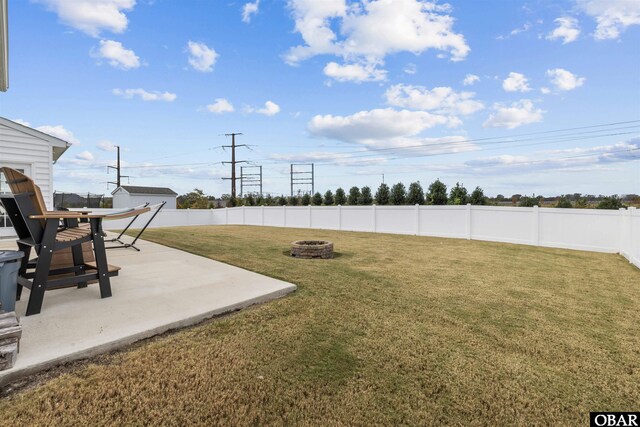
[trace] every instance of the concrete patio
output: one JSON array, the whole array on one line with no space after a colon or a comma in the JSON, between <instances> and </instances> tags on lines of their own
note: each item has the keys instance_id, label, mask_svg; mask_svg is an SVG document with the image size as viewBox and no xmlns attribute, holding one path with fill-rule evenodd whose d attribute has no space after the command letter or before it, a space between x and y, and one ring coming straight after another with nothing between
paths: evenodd
<instances>
[{"instance_id":1,"label":"concrete patio","mask_svg":"<svg viewBox=\"0 0 640 427\"><path fill-rule=\"evenodd\" d=\"M121 266L120 275L111 279L113 294L112 298L100 299L98 285L91 285L83 289L70 288L46 292L41 314L24 317L29 294L28 288L24 290L22 300L17 303L16 311L24 328L17 363L12 369L0 372L0 386L19 378L60 364L110 351L169 330L194 324L211 317L284 296L296 289L295 285L185 252L149 242L138 241L139 252L129 249L112 249L107 253L110 264ZM15 249L15 241L0 241L0 249Z\"/></svg>"}]
</instances>

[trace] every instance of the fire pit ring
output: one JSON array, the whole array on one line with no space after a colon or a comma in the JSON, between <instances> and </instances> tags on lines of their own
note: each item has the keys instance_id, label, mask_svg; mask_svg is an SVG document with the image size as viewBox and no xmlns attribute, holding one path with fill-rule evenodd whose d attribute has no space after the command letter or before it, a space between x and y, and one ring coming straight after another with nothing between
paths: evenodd
<instances>
[{"instance_id":1,"label":"fire pit ring","mask_svg":"<svg viewBox=\"0 0 640 427\"><path fill-rule=\"evenodd\" d=\"M296 258L309 259L317 258L322 259L329 259L333 258L333 243L328 241L316 240L301 240L299 241L295 241L291 243L291 256Z\"/></svg>"}]
</instances>

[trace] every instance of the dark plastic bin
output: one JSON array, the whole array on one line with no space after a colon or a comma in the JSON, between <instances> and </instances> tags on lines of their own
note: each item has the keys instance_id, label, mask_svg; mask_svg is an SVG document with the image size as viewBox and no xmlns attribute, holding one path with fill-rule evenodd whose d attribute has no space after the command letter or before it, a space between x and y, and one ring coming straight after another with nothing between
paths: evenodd
<instances>
[{"instance_id":1,"label":"dark plastic bin","mask_svg":"<svg viewBox=\"0 0 640 427\"><path fill-rule=\"evenodd\" d=\"M15 311L17 284L18 273L24 253L20 251L14 251L0 250L0 309L6 312L10 312Z\"/></svg>"}]
</instances>

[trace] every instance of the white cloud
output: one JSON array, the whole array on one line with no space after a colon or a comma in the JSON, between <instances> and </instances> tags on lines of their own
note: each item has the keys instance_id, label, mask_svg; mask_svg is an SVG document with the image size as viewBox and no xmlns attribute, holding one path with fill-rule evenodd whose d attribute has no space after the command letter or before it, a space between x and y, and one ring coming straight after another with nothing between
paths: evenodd
<instances>
[{"instance_id":1,"label":"white cloud","mask_svg":"<svg viewBox=\"0 0 640 427\"><path fill-rule=\"evenodd\" d=\"M74 135L71 131L67 130L64 126L60 125L42 125L44 126L35 127L34 129L61 139L72 144L79 144L80 142ZM29 121L17 118L12 120L14 122L28 127L32 127Z\"/></svg>"},{"instance_id":2,"label":"white cloud","mask_svg":"<svg viewBox=\"0 0 640 427\"><path fill-rule=\"evenodd\" d=\"M361 158L352 154L320 151L316 151L314 152L284 154L275 154L270 156L271 159L282 162L293 163L302 163L321 162L328 163L340 166L346 166L356 164L359 166L376 165L387 162L384 156L377 156Z\"/></svg>"},{"instance_id":3,"label":"white cloud","mask_svg":"<svg viewBox=\"0 0 640 427\"><path fill-rule=\"evenodd\" d=\"M135 89L113 89L112 93L116 95L121 96L127 99L130 99L137 96L144 101L160 101L171 102L178 98L176 94L168 92L161 92L157 91L149 92L140 88Z\"/></svg>"},{"instance_id":4,"label":"white cloud","mask_svg":"<svg viewBox=\"0 0 640 427\"><path fill-rule=\"evenodd\" d=\"M521 27L516 28L512 30L509 34L510 35L500 35L496 37L496 39L501 40L505 40L522 33L529 31L532 27L531 23L527 22Z\"/></svg>"},{"instance_id":5,"label":"white cloud","mask_svg":"<svg viewBox=\"0 0 640 427\"><path fill-rule=\"evenodd\" d=\"M504 80L502 86L505 91L510 92L516 92L514 91L522 92L526 92L532 90L528 85L528 80L523 74L514 72L510 72L508 77Z\"/></svg>"},{"instance_id":6,"label":"white cloud","mask_svg":"<svg viewBox=\"0 0 640 427\"><path fill-rule=\"evenodd\" d=\"M386 80L387 73L385 70L377 69L375 64L350 64L340 65L335 62L329 62L324 69L324 74L340 82L348 82L348 81L360 83L361 82Z\"/></svg>"},{"instance_id":7,"label":"white cloud","mask_svg":"<svg viewBox=\"0 0 640 427\"><path fill-rule=\"evenodd\" d=\"M44 4L50 10L56 13L61 22L94 37L98 37L103 30L109 31L115 33L121 33L125 31L128 25L128 19L124 12L133 10L137 0L35 0L36 2Z\"/></svg>"},{"instance_id":8,"label":"white cloud","mask_svg":"<svg viewBox=\"0 0 640 427\"><path fill-rule=\"evenodd\" d=\"M117 149L116 145L109 141L104 140L97 143L96 146L99 150L109 152L113 152L117 150Z\"/></svg>"},{"instance_id":9,"label":"white cloud","mask_svg":"<svg viewBox=\"0 0 640 427\"><path fill-rule=\"evenodd\" d=\"M551 90L547 87L541 87L540 90L542 94L547 94L551 93Z\"/></svg>"},{"instance_id":10,"label":"white cloud","mask_svg":"<svg viewBox=\"0 0 640 427\"><path fill-rule=\"evenodd\" d=\"M462 83L466 86L472 85L479 81L480 79L480 77L476 75L472 74L467 74L464 79Z\"/></svg>"},{"instance_id":11,"label":"white cloud","mask_svg":"<svg viewBox=\"0 0 640 427\"><path fill-rule=\"evenodd\" d=\"M37 130L61 139L72 144L79 144L80 142L73 133L61 125L54 125L56 126L48 125L44 125L34 128Z\"/></svg>"},{"instance_id":12,"label":"white cloud","mask_svg":"<svg viewBox=\"0 0 640 427\"><path fill-rule=\"evenodd\" d=\"M206 105L206 109L210 112L218 114L233 112L234 108L232 104L226 99L222 98L217 98L214 103Z\"/></svg>"},{"instance_id":13,"label":"white cloud","mask_svg":"<svg viewBox=\"0 0 640 427\"><path fill-rule=\"evenodd\" d=\"M256 108L249 106L245 106L245 112L250 113L255 113L264 115L269 116L273 116L279 113L281 109L280 109L279 105L270 100L266 102L264 108Z\"/></svg>"},{"instance_id":14,"label":"white cloud","mask_svg":"<svg viewBox=\"0 0 640 427\"><path fill-rule=\"evenodd\" d=\"M504 155L467 160L464 165L472 168L475 173L493 173L497 167L503 173L505 169L513 169L521 172L526 169L539 170L582 168L591 172L594 165L605 165L636 160L640 160L640 138L633 138L627 141L605 146L590 147L586 148L582 147L570 149L548 151L540 153L545 155L552 154L570 154L566 156L554 158L539 158L535 155L524 156Z\"/></svg>"},{"instance_id":15,"label":"white cloud","mask_svg":"<svg viewBox=\"0 0 640 427\"><path fill-rule=\"evenodd\" d=\"M250 23L251 17L253 15L258 13L259 9L259 1L261 0L257 0L254 2L245 3L242 10L242 21L246 23Z\"/></svg>"},{"instance_id":16,"label":"white cloud","mask_svg":"<svg viewBox=\"0 0 640 427\"><path fill-rule=\"evenodd\" d=\"M206 44L197 42L189 41L187 47L189 54L188 63L196 70L202 72L211 72L219 55L218 55L214 49L207 46Z\"/></svg>"},{"instance_id":17,"label":"white cloud","mask_svg":"<svg viewBox=\"0 0 640 427\"><path fill-rule=\"evenodd\" d=\"M454 115L467 115L472 114L484 108L484 104L472 98L476 95L472 92L457 92L449 87L437 87L430 90L422 86L417 86L398 84L389 88L385 93L386 100L389 105L405 108L433 111L440 114Z\"/></svg>"},{"instance_id":18,"label":"white cloud","mask_svg":"<svg viewBox=\"0 0 640 427\"><path fill-rule=\"evenodd\" d=\"M84 161L91 162L95 160L95 158L91 152L87 151L83 151L83 152L76 154L75 157L76 159Z\"/></svg>"},{"instance_id":19,"label":"white cloud","mask_svg":"<svg viewBox=\"0 0 640 427\"><path fill-rule=\"evenodd\" d=\"M438 125L447 125L451 123L451 119L445 116L422 111L397 110L390 108L358 112L349 116L317 115L312 118L308 125L309 131L312 135L349 142L363 142L418 135L425 130Z\"/></svg>"},{"instance_id":20,"label":"white cloud","mask_svg":"<svg viewBox=\"0 0 640 427\"><path fill-rule=\"evenodd\" d=\"M403 70L404 73L412 75L417 73L417 68L416 64L412 63L408 63Z\"/></svg>"},{"instance_id":21,"label":"white cloud","mask_svg":"<svg viewBox=\"0 0 640 427\"><path fill-rule=\"evenodd\" d=\"M549 40L553 40L562 39L564 44L570 43L576 40L580 34L580 30L577 19L572 17L561 17L554 20L558 26L550 33L545 37Z\"/></svg>"},{"instance_id":22,"label":"white cloud","mask_svg":"<svg viewBox=\"0 0 640 427\"><path fill-rule=\"evenodd\" d=\"M29 122L19 118L17 119L12 119L13 122L20 124L24 126L30 127L31 126Z\"/></svg>"},{"instance_id":23,"label":"white cloud","mask_svg":"<svg viewBox=\"0 0 640 427\"><path fill-rule=\"evenodd\" d=\"M499 103L494 104L494 113L490 114L489 118L483 123L483 127L499 127L511 129L524 125L542 121L544 111L540 109L536 109L532 101L527 99L523 99L513 103L509 106Z\"/></svg>"},{"instance_id":24,"label":"white cloud","mask_svg":"<svg viewBox=\"0 0 640 427\"><path fill-rule=\"evenodd\" d=\"M577 6L579 10L596 19L597 26L593 37L599 40L610 39L617 39L626 28L633 25L640 25L640 1L636 0L577 0Z\"/></svg>"},{"instance_id":25,"label":"white cloud","mask_svg":"<svg viewBox=\"0 0 640 427\"><path fill-rule=\"evenodd\" d=\"M115 68L119 68L125 70L134 69L140 67L140 60L133 50L127 49L119 42L111 40L101 40L98 49L92 49L91 54L94 58L107 60L110 65Z\"/></svg>"},{"instance_id":26,"label":"white cloud","mask_svg":"<svg viewBox=\"0 0 640 427\"><path fill-rule=\"evenodd\" d=\"M295 29L303 38L304 44L290 48L284 57L286 62L293 65L317 55L327 54L342 57L347 64L360 63L375 65L383 65L386 55L402 51L411 52L417 55L429 49L449 52L453 61L463 60L470 50L462 34L453 31L454 18L448 13L452 10L449 5L438 5L433 2L422 0L386 0L353 2L347 5L346 0L289 0L289 5L295 21Z\"/></svg>"},{"instance_id":27,"label":"white cloud","mask_svg":"<svg viewBox=\"0 0 640 427\"><path fill-rule=\"evenodd\" d=\"M579 77L568 71L560 68L555 69L547 70L546 74L550 79L551 83L559 90L564 91L572 90L583 85L586 80L586 77Z\"/></svg>"}]
</instances>

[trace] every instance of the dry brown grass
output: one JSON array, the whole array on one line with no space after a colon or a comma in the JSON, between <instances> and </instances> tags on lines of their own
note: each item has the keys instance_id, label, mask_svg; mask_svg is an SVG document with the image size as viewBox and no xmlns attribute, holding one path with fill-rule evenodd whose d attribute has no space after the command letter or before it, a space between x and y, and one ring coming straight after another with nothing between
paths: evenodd
<instances>
[{"instance_id":1,"label":"dry brown grass","mask_svg":"<svg viewBox=\"0 0 640 427\"><path fill-rule=\"evenodd\" d=\"M640 399L640 272L619 256L483 242L407 236L270 228L228 226L148 230L146 238L298 284L299 290L289 297L170 335L114 356L105 364L93 363L0 401L0 417L5 425L143 425L464 425L586 425L589 410L637 410ZM341 256L329 261L292 259L283 255L290 241L309 238L332 240Z\"/></svg>"}]
</instances>

